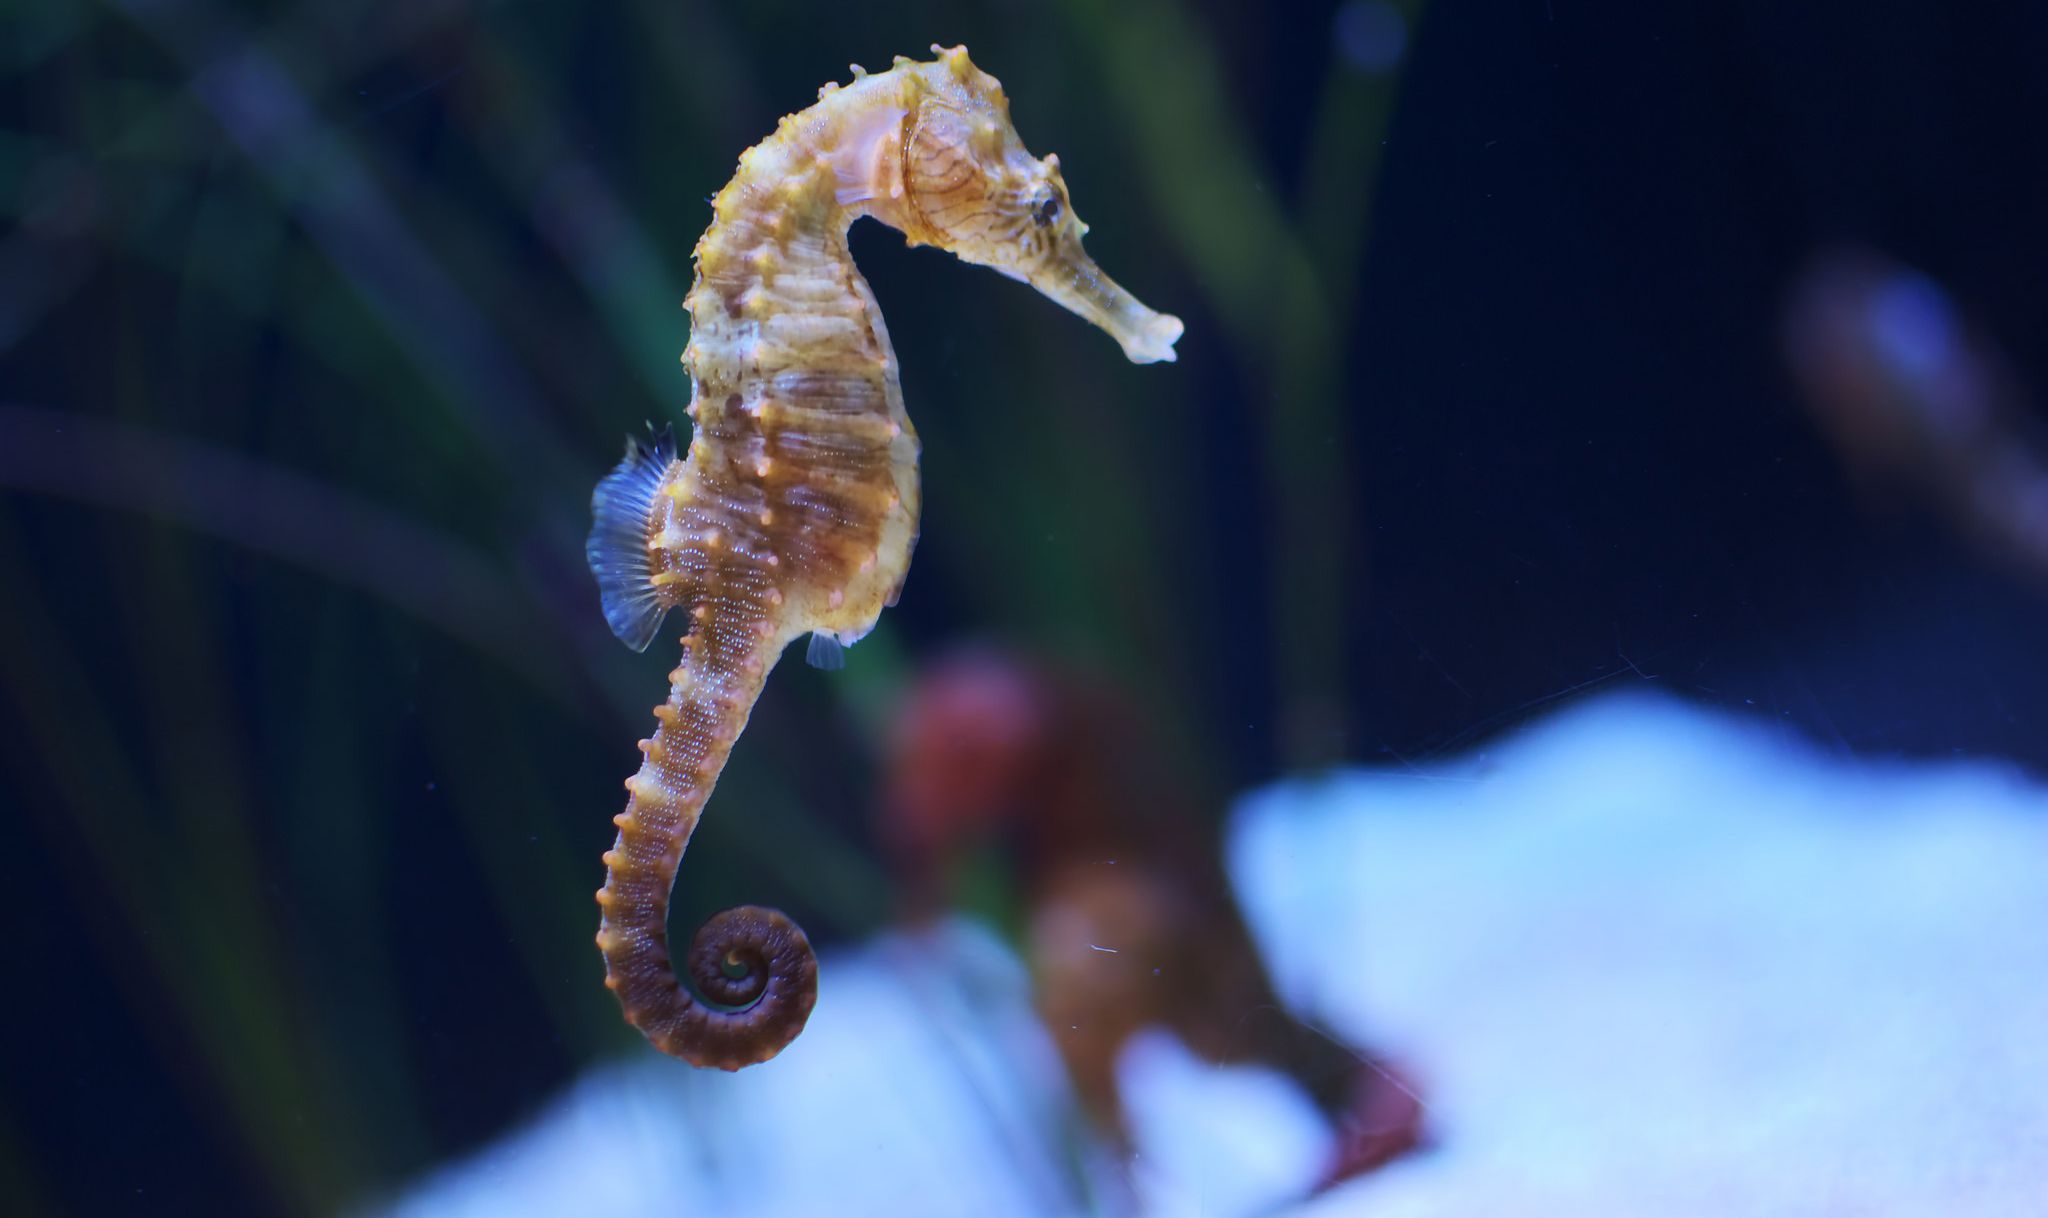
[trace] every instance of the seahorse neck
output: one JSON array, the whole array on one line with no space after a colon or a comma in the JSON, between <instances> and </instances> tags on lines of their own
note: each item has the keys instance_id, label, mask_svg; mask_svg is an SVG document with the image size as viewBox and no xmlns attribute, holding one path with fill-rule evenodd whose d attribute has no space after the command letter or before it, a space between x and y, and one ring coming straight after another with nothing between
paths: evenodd
<instances>
[{"instance_id":1,"label":"seahorse neck","mask_svg":"<svg viewBox=\"0 0 2048 1218\"><path fill-rule=\"evenodd\" d=\"M787 151L775 160L791 163L789 173L756 186L739 177L715 200L716 218L697 246L697 278L686 304L691 314L691 340L685 354L700 399L782 365L843 355L867 337L864 314L872 311L872 299L851 286L857 279L845 233L858 212L835 201L832 169L818 162L803 170L796 155ZM822 318L860 319L854 326L812 324Z\"/></svg>"}]
</instances>

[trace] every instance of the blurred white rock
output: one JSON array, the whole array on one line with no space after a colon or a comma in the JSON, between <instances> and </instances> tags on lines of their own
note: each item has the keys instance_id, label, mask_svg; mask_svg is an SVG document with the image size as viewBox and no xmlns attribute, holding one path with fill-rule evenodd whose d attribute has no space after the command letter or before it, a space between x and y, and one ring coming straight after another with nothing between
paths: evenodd
<instances>
[{"instance_id":1,"label":"blurred white rock","mask_svg":"<svg viewBox=\"0 0 2048 1218\"><path fill-rule=\"evenodd\" d=\"M1432 1148L1302 1206L1299 1212L1376 1218L1886 1216L2048 1215L2048 795L1996 764L1875 762L1829 755L1745 720L1658 699L1627 695L1580 704L1499 745L1437 764L1289 782L1247 798L1232 832L1232 872L1284 998L1348 1038L1389 1050L1415 1075L1430 1112ZM1294 1084L1267 1071L1208 1067L1163 1032L1134 1040L1119 1069L1138 1147L1127 1165L1080 1132L1056 1052L1032 1016L1023 969L990 934L950 923L829 956L809 1029L773 1065L724 1076L642 1054L588 1076L522 1132L429 1178L380 1212L394 1217L727 1214L1002 1218L1094 1214L1221 1218L1280 1213L1299 1199L1330 1147L1330 1133Z\"/></svg>"},{"instance_id":2,"label":"blurred white rock","mask_svg":"<svg viewBox=\"0 0 2048 1218\"><path fill-rule=\"evenodd\" d=\"M1832 756L1751 723L1644 696L1584 704L1500 746L1446 765L1290 783L1246 800L1232 841L1233 870L1283 997L1412 1065L1429 1108L1436 1149L1342 1188L1313 1208L1320 1214L1470 1216L1991 1215L2048 1215L2048 795L1998 764L1876 762Z\"/></svg>"}]
</instances>

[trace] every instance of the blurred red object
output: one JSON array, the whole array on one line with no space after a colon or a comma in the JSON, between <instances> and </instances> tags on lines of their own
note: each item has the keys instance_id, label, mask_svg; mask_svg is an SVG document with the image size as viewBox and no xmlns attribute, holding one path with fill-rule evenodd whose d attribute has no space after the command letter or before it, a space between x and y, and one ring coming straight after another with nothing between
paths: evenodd
<instances>
[{"instance_id":1,"label":"blurred red object","mask_svg":"<svg viewBox=\"0 0 2048 1218\"><path fill-rule=\"evenodd\" d=\"M1816 257L1794 285L1786 313L1784 339L1787 357L1818 422L1867 496L1882 497L1904 486L1934 501L1964 532L1996 554L2040 576L2048 576L2048 449L2041 424L2011 365L1937 282L1874 251L1845 248Z\"/></svg>"},{"instance_id":2,"label":"blurred red object","mask_svg":"<svg viewBox=\"0 0 2048 1218\"><path fill-rule=\"evenodd\" d=\"M1145 1027L1166 1027L1211 1063L1265 1063L1295 1078L1337 1127L1338 1145L1320 1188L1370 1170L1418 1145L1423 1113L1411 1087L1386 1066L1296 1019L1278 1004L1222 869L1217 817L1179 777L1128 701L1098 682L989 647L959 652L923 670L896 713L886 745L882 835L901 877L909 917L924 918L957 901L971 860L993 846L1004 848L1025 914L1021 935L1034 979L1037 1008L1059 1047L1083 1106L1108 1137L1126 1139L1115 1062L1128 1040Z\"/></svg>"}]
</instances>

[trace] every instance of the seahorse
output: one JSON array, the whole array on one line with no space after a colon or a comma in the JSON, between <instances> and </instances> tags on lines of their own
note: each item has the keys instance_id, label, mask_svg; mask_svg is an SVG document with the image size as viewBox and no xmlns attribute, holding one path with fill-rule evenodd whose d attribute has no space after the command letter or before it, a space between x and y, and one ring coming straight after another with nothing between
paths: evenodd
<instances>
[{"instance_id":1,"label":"seahorse","mask_svg":"<svg viewBox=\"0 0 2048 1218\"><path fill-rule=\"evenodd\" d=\"M1172 361L1182 322L1146 307L1102 273L1086 254L1057 157L1032 158L1013 128L1001 84L971 63L964 47L934 48L933 62L898 58L890 70L824 86L815 105L782 119L774 134L742 154L736 175L712 200L714 219L696 246L688 347L693 434L683 455L668 432L628 447L624 461L596 487L587 553L610 627L630 648L644 650L671 609L688 612L681 657L629 791L598 898L602 913L597 942L625 1018L659 1049L698 1066L734 1070L771 1059L800 1033L816 1000L816 957L802 929L779 911L748 905L715 914L693 936L683 984L671 960L665 921L681 857L770 670L788 644L808 633L810 662L830 669L899 596L919 529L918 439L903 406L896 359L872 291L851 260L846 233L864 215L900 230L909 245L931 245L1025 282L1113 336L1132 362Z\"/></svg>"}]
</instances>

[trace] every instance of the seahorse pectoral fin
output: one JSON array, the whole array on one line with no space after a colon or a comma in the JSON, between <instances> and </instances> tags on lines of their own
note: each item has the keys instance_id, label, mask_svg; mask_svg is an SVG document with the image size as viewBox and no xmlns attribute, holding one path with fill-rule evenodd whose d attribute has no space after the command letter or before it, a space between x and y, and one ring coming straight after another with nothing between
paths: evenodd
<instances>
[{"instance_id":1,"label":"seahorse pectoral fin","mask_svg":"<svg viewBox=\"0 0 2048 1218\"><path fill-rule=\"evenodd\" d=\"M823 631L814 631L810 637L806 653L806 663L812 667L827 671L843 670L845 663L844 648L840 639L834 635Z\"/></svg>"},{"instance_id":2,"label":"seahorse pectoral fin","mask_svg":"<svg viewBox=\"0 0 2048 1218\"><path fill-rule=\"evenodd\" d=\"M1025 280L1049 298L1111 334L1131 361L1139 364L1175 360L1174 344L1183 332L1183 323L1176 317L1151 310L1106 275L1084 251L1077 237L1060 241L1048 258L1023 272Z\"/></svg>"},{"instance_id":3,"label":"seahorse pectoral fin","mask_svg":"<svg viewBox=\"0 0 2048 1218\"><path fill-rule=\"evenodd\" d=\"M586 558L599 587L604 615L613 632L631 649L641 652L649 645L668 607L661 603L651 577L648 526L667 469L677 460L673 432L665 426L648 445L629 438L623 461L597 485L592 501L594 523L586 544Z\"/></svg>"}]
</instances>

